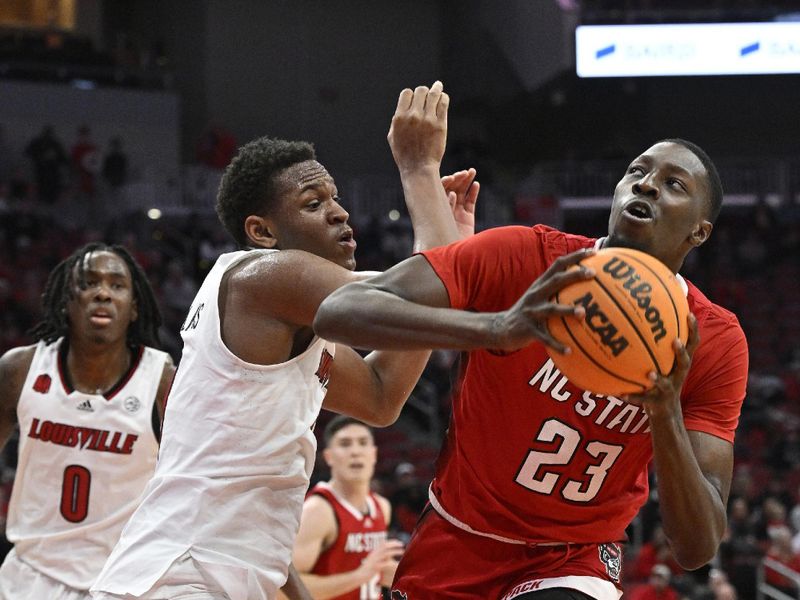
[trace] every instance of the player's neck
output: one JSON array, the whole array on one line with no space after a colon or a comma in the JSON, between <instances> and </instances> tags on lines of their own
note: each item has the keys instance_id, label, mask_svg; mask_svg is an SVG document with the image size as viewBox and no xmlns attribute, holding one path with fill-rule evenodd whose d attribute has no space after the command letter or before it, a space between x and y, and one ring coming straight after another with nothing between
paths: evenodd
<instances>
[{"instance_id":1,"label":"player's neck","mask_svg":"<svg viewBox=\"0 0 800 600\"><path fill-rule=\"evenodd\" d=\"M338 495L360 511L365 512L367 508L367 499L370 489L370 485L369 481L342 481L331 478L330 484L333 489Z\"/></svg>"},{"instance_id":2,"label":"player's neck","mask_svg":"<svg viewBox=\"0 0 800 600\"><path fill-rule=\"evenodd\" d=\"M109 346L105 345L101 346L72 339L70 342L66 357L66 365L72 385L78 391L94 394L101 394L112 388L126 372L130 368L131 358L131 352L124 343Z\"/></svg>"}]
</instances>

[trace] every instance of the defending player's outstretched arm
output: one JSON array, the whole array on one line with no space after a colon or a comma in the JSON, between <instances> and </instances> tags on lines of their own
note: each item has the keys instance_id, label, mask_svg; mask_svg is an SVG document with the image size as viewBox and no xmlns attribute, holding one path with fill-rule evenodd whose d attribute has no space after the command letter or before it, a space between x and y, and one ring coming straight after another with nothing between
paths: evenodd
<instances>
[{"instance_id":1,"label":"defending player's outstretched arm","mask_svg":"<svg viewBox=\"0 0 800 600\"><path fill-rule=\"evenodd\" d=\"M448 97L443 91L441 82L436 81L431 88L417 87L413 92L408 88L401 92L388 137L395 160L400 170L405 196L415 235L415 249L426 249L450 243L474 232L474 208L478 187L472 187L474 172L460 172L443 181L439 173L446 141ZM327 395L323 405L327 409L357 417L370 424L384 426L394 422L427 363L430 352L424 345L415 352L374 352L363 359L349 347L338 346Z\"/></svg>"}]
</instances>

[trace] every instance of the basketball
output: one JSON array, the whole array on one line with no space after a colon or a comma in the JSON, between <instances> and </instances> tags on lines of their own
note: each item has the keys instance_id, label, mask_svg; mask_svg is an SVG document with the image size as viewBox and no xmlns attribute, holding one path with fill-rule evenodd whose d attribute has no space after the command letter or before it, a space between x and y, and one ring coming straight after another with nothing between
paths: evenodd
<instances>
[{"instance_id":1,"label":"basketball","mask_svg":"<svg viewBox=\"0 0 800 600\"><path fill-rule=\"evenodd\" d=\"M680 283L668 267L652 256L639 251L623 248L600 249L596 254L581 261L582 265L593 268L596 273L594 278L572 284L560 290L551 300L558 303L584 306L586 313L584 320L557 316L549 318L548 325L551 335L573 351L569 354L561 354L549 348L548 352L557 367L574 385L599 394L618 396L645 391L653 385L647 375L652 371L665 375L671 372L675 357L672 342L677 337L685 344L688 337L688 304Z\"/></svg>"}]
</instances>

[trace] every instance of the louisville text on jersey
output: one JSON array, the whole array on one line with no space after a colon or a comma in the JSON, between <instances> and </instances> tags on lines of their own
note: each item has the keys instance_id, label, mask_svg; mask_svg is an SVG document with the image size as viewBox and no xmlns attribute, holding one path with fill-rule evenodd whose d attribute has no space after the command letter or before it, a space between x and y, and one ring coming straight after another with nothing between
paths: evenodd
<instances>
[{"instance_id":1,"label":"louisville text on jersey","mask_svg":"<svg viewBox=\"0 0 800 600\"><path fill-rule=\"evenodd\" d=\"M41 421L34 417L27 437L58 445L100 452L108 452L118 454L131 454L138 435L134 434L52 422L47 420Z\"/></svg>"}]
</instances>

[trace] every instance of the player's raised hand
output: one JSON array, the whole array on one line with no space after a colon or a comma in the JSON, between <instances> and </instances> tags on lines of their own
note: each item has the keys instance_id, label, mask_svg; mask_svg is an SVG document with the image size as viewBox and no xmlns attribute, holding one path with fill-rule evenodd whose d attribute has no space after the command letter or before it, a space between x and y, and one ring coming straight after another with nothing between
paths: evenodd
<instances>
[{"instance_id":1,"label":"player's raised hand","mask_svg":"<svg viewBox=\"0 0 800 600\"><path fill-rule=\"evenodd\" d=\"M447 194L452 213L462 239L473 235L475 231L475 216L476 204L480 188L479 182L475 179L476 171L473 167L441 178L442 184Z\"/></svg>"},{"instance_id":2,"label":"player's raised hand","mask_svg":"<svg viewBox=\"0 0 800 600\"><path fill-rule=\"evenodd\" d=\"M492 348L503 350L517 350L537 340L561 353L569 352L568 348L552 337L547 327L547 319L552 316L564 316L574 318L585 318L585 308L578 306L554 303L550 299L558 291L574 282L590 279L595 276L594 269L583 267L572 269L569 268L595 253L595 249L583 249L560 257L553 262L548 269L537 278L513 306L505 311L498 313L493 326L493 335L496 341L492 344Z\"/></svg>"},{"instance_id":3,"label":"player's raised hand","mask_svg":"<svg viewBox=\"0 0 800 600\"><path fill-rule=\"evenodd\" d=\"M437 80L431 87L419 86L413 90L406 88L400 94L389 132L387 137L396 163L401 172L431 166L438 169L445 150L447 131L447 115L449 103L449 96L443 92L443 84Z\"/></svg>"}]
</instances>

